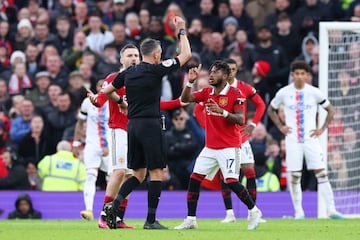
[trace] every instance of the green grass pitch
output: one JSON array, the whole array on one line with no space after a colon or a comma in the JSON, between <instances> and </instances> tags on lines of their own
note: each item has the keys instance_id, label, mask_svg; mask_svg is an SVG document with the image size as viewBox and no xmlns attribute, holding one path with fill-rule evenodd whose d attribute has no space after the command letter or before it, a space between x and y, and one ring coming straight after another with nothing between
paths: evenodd
<instances>
[{"instance_id":1,"label":"green grass pitch","mask_svg":"<svg viewBox=\"0 0 360 240\"><path fill-rule=\"evenodd\" d=\"M129 240L133 239L146 240L229 240L235 239L244 240L317 240L340 240L344 239L355 240L360 239L360 219L337 220L319 219L307 219L303 220L283 219L267 219L267 223L262 223L256 231L247 231L247 221L243 219L238 219L237 223L224 224L220 223L220 219L197 219L199 229L193 230L142 230L143 220L126 220L127 223L137 227L134 229L118 229L114 230L104 229L98 229L96 221L74 220L4 220L0 221L0 239L3 240L103 240ZM181 223L183 220L160 220L161 223L171 228Z\"/></svg>"}]
</instances>

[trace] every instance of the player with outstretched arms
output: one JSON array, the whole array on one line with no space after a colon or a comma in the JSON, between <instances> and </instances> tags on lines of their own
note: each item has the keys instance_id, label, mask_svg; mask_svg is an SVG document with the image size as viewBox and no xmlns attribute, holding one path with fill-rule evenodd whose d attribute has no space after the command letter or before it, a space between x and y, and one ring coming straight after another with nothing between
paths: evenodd
<instances>
[{"instance_id":1,"label":"player with outstretched arms","mask_svg":"<svg viewBox=\"0 0 360 240\"><path fill-rule=\"evenodd\" d=\"M196 160L193 172L190 177L187 195L187 201L188 211L187 218L180 225L174 228L179 230L186 229L193 229L197 228L196 215L197 203L199 198L200 186L206 175L211 179L220 170L228 186L249 209L248 230L252 230L256 229L261 218L262 214L255 204L249 193L243 185L238 181L240 166L241 138L240 125L244 125L244 103L246 99L239 89L230 86L227 80L230 73L230 69L227 63L223 61L215 61L210 69L209 83L211 87L204 88L197 92L191 93L191 88L199 73L200 66L189 70L189 81L183 91L180 99L185 102L205 102L206 114L205 134L206 132L205 146Z\"/></svg>"},{"instance_id":2,"label":"player with outstretched arms","mask_svg":"<svg viewBox=\"0 0 360 240\"><path fill-rule=\"evenodd\" d=\"M111 130L111 145L110 149L112 164L110 164L109 169L112 174L110 180L107 185L104 201L104 206L108 203L113 201L120 187L124 181L132 175L132 170L127 168L127 126L128 120L126 115L127 109L127 104L125 100L120 104L108 100L107 96L101 91L97 96L88 91L88 95L94 105L99 107L108 102L109 104L110 113L109 126ZM140 54L138 49L135 45L129 44L124 46L120 52L122 68L120 72L126 69L130 66L138 64L140 61ZM132 226L126 225L123 220L128 200L124 199L119 208L117 219L117 228L132 228ZM168 110L174 108L180 107L182 104L179 99L169 101L160 102L160 108L163 110ZM108 85L112 83L119 72L115 72L109 75L104 79L103 90ZM100 215L98 224L99 228L108 228L105 220L106 216L103 210ZM117 94L125 99L125 88L121 88L117 90Z\"/></svg>"},{"instance_id":3,"label":"player with outstretched arms","mask_svg":"<svg viewBox=\"0 0 360 240\"><path fill-rule=\"evenodd\" d=\"M268 114L274 123L285 136L286 152L286 160L287 170L291 173L290 188L290 192L295 213L295 219L304 219L305 215L302 205L302 200L301 179L304 156L306 162L307 168L314 171L318 184L318 190L325 200L328 216L333 219L344 219L343 215L336 211L335 206L333 192L328 179L328 174L326 170L326 163L318 137L324 132L333 118L334 114L334 110L332 105L319 89L306 83L306 79L308 79L311 69L309 65L303 61L294 61L291 65L291 75L294 82L280 89L272 100L268 109ZM327 112L326 118L322 126L319 129L316 124L316 117L319 106L323 107ZM284 105L285 117L285 125L282 124L276 111L281 105Z\"/></svg>"}]
</instances>

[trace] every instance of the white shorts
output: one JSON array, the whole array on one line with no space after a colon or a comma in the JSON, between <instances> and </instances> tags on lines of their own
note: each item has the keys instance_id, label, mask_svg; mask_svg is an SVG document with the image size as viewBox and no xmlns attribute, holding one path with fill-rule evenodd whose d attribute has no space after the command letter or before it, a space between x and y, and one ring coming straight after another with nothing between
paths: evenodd
<instances>
[{"instance_id":1,"label":"white shorts","mask_svg":"<svg viewBox=\"0 0 360 240\"><path fill-rule=\"evenodd\" d=\"M99 146L95 146L90 144L86 144L84 148L84 164L86 169L97 168L101 169L102 171L107 172L108 170L109 155L110 157L109 153L106 157L102 156L102 150Z\"/></svg>"},{"instance_id":2,"label":"white shorts","mask_svg":"<svg viewBox=\"0 0 360 240\"><path fill-rule=\"evenodd\" d=\"M113 173L113 170L120 169L125 169L127 174L132 174L132 170L128 169L127 164L127 150L128 146L127 141L127 132L122 129L119 128L115 129L110 129L111 134L110 145L110 156L109 173Z\"/></svg>"},{"instance_id":3,"label":"white shorts","mask_svg":"<svg viewBox=\"0 0 360 240\"><path fill-rule=\"evenodd\" d=\"M240 159L241 157L240 152L240 148L212 149L205 147L201 152L196 160L193 172L203 175L206 175L206 178L212 180L216 173L220 169L225 179L232 178L238 179L240 171Z\"/></svg>"},{"instance_id":4,"label":"white shorts","mask_svg":"<svg viewBox=\"0 0 360 240\"><path fill-rule=\"evenodd\" d=\"M309 170L321 169L326 167L325 161L322 149L318 138L314 138L308 139L303 143L299 143L291 139L287 138L285 139L286 149L286 161L287 171L298 171L302 170L304 157L306 162L307 168Z\"/></svg>"},{"instance_id":5,"label":"white shorts","mask_svg":"<svg viewBox=\"0 0 360 240\"><path fill-rule=\"evenodd\" d=\"M251 146L248 140L241 145L241 164L248 164L250 163L254 164L254 157Z\"/></svg>"}]
</instances>

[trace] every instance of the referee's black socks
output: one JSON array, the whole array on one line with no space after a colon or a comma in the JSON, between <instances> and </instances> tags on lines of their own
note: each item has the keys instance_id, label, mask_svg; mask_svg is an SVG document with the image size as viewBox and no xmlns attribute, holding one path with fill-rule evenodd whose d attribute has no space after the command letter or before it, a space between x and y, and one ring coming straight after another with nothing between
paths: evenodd
<instances>
[{"instance_id":1,"label":"referee's black socks","mask_svg":"<svg viewBox=\"0 0 360 240\"><path fill-rule=\"evenodd\" d=\"M124 182L119 191L114 201L114 205L115 211L118 211L118 209L122 201L137 187L140 183L138 179L134 176L133 176Z\"/></svg>"},{"instance_id":2,"label":"referee's black socks","mask_svg":"<svg viewBox=\"0 0 360 240\"><path fill-rule=\"evenodd\" d=\"M160 181L150 181L148 191L148 209L147 222L150 223L154 223L156 219L156 211L159 202L162 189L162 182Z\"/></svg>"}]
</instances>

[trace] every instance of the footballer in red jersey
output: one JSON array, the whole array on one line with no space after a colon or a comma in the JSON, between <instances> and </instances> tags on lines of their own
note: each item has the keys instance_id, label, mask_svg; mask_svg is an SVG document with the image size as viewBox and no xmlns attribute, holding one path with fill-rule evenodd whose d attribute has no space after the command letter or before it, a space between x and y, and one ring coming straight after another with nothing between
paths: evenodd
<instances>
[{"instance_id":1,"label":"footballer in red jersey","mask_svg":"<svg viewBox=\"0 0 360 240\"><path fill-rule=\"evenodd\" d=\"M251 146L248 139L254 129L260 121L264 114L266 106L263 100L254 87L242 81L236 80L237 66L236 62L232 59L226 59L225 61L228 65L231 72L228 79L228 83L241 91L246 100L250 100L255 107L255 113L251 123L247 123L248 121L246 114L247 110L247 101L244 102L244 116L245 124L241 127L241 131L242 135L241 138L242 142L241 147L241 168L246 178L246 187L254 201L256 203L257 192L256 179L256 175L254 163L255 163L254 157ZM232 205L231 190L227 186L222 180L222 177L219 173L218 177L221 182L221 187L222 195L224 202L226 210L226 217L220 222L225 223L235 222L236 220Z\"/></svg>"},{"instance_id":2,"label":"footballer in red jersey","mask_svg":"<svg viewBox=\"0 0 360 240\"><path fill-rule=\"evenodd\" d=\"M219 169L224 177L226 183L229 187L247 207L249 211L248 224L248 230L252 230L256 229L261 218L262 214L255 204L245 187L238 181L240 166L240 153L241 139L239 126L244 124L244 118L243 116L245 99L240 90L230 86L227 80L230 73L230 69L227 63L223 61L215 61L210 69L209 84L213 87L209 88L205 88L199 92L191 93L191 87L193 83L198 76L199 68L193 68L189 70L189 81L182 93L181 98L182 102L204 102L206 111L206 120L205 125L206 141L205 146L196 160L194 168L190 178L188 189L187 198L188 213L186 220L174 229L192 229L197 228L196 217L196 210L199 197L200 187L201 183L206 176L214 176Z\"/></svg>"}]
</instances>

